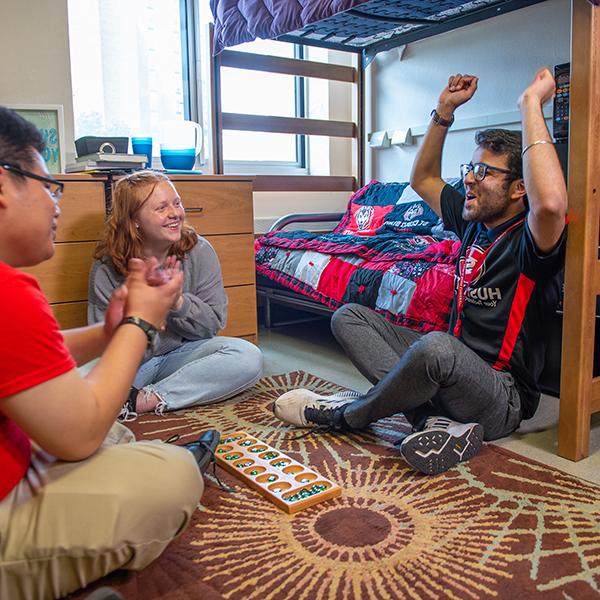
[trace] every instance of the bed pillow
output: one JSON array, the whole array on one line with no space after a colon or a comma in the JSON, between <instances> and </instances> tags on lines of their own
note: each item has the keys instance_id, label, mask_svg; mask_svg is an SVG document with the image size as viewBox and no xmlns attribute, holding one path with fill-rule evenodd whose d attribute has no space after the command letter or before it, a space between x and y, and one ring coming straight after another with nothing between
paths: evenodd
<instances>
[{"instance_id":1,"label":"bed pillow","mask_svg":"<svg viewBox=\"0 0 600 600\"><path fill-rule=\"evenodd\" d=\"M405 185L401 195L393 209L386 213L384 220L380 229L377 233L393 232L400 233L409 233L417 235L431 235L434 228L439 228L440 220L438 216L418 194L409 185ZM456 178L446 181L461 192L465 191L461 178Z\"/></svg>"},{"instance_id":2,"label":"bed pillow","mask_svg":"<svg viewBox=\"0 0 600 600\"><path fill-rule=\"evenodd\" d=\"M384 224L387 215L393 211L402 195L404 189L408 187L408 183L383 183L373 180L352 195L349 201L346 213L332 233L373 237Z\"/></svg>"}]
</instances>

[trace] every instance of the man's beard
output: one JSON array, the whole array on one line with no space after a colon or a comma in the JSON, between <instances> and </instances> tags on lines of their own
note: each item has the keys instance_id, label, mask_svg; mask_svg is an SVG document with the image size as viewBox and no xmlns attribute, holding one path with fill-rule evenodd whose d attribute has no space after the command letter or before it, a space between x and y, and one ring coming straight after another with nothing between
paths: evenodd
<instances>
[{"instance_id":1,"label":"man's beard","mask_svg":"<svg viewBox=\"0 0 600 600\"><path fill-rule=\"evenodd\" d=\"M477 198L475 209L468 209L463 206L462 217L465 221L474 222L481 222L483 223L496 221L504 216L510 204L510 201L506 194L507 187L501 193L487 194L482 203L480 197Z\"/></svg>"}]
</instances>

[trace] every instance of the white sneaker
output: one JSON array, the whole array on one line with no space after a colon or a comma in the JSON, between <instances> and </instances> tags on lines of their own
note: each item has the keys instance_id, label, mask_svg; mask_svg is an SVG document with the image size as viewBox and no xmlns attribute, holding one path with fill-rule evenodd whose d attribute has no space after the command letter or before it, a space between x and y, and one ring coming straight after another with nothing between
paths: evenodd
<instances>
[{"instance_id":1,"label":"white sneaker","mask_svg":"<svg viewBox=\"0 0 600 600\"><path fill-rule=\"evenodd\" d=\"M400 451L407 463L420 472L432 475L441 473L453 467L460 462L468 460L477 454L482 446L484 433L483 426L477 423L459 423L444 417L434 416L428 418L423 430L407 436L400 447Z\"/></svg>"},{"instance_id":2,"label":"white sneaker","mask_svg":"<svg viewBox=\"0 0 600 600\"><path fill-rule=\"evenodd\" d=\"M342 413L339 409L358 398L360 394L354 391L343 391L330 396L321 396L309 390L300 388L284 393L275 401L273 411L276 417L285 422L301 427L308 427L317 425L340 429L340 418Z\"/></svg>"}]
</instances>

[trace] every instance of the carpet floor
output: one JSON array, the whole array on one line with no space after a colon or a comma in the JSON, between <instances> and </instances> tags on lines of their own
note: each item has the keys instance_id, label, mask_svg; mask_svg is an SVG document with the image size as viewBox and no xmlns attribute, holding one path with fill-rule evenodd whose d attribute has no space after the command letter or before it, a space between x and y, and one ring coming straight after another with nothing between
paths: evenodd
<instances>
[{"instance_id":1,"label":"carpet floor","mask_svg":"<svg viewBox=\"0 0 600 600\"><path fill-rule=\"evenodd\" d=\"M204 599L289 600L335 599L339 600L417 598L437 599L600 598L600 488L488 443L475 458L435 478L415 473L407 466L392 443L409 427L400 416L381 420L365 432L339 435L313 433L296 440L298 432L283 426L271 413L272 402L284 391L303 386L328 395L340 387L304 372L263 378L254 388L225 403L164 415L142 417L132 425L138 439L162 439L179 432L182 442L192 441L207 427L226 433L243 429L341 485L343 495L290 516L222 469L217 474L234 491L224 492L209 473L203 500L185 533L156 561L142 572L118 571L73 597L81 598L100 585L111 585L128 600L189 600Z\"/></svg>"}]
</instances>

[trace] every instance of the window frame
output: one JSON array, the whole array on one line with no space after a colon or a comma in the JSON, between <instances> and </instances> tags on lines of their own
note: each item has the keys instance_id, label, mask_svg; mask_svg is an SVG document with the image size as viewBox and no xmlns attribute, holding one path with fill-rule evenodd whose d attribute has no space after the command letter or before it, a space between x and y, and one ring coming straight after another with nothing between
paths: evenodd
<instances>
[{"instance_id":1,"label":"window frame","mask_svg":"<svg viewBox=\"0 0 600 600\"><path fill-rule=\"evenodd\" d=\"M223 160L224 173L249 174L294 175L308 175L309 158L308 154L309 148L307 136L303 134L295 134L296 156L296 161L268 161L246 160ZM294 76L295 112L294 117L305 117L307 113L307 89L305 77ZM303 46L298 44L293 44L294 50L294 58L305 59L305 50ZM295 135L293 134L278 134L273 135Z\"/></svg>"}]
</instances>

